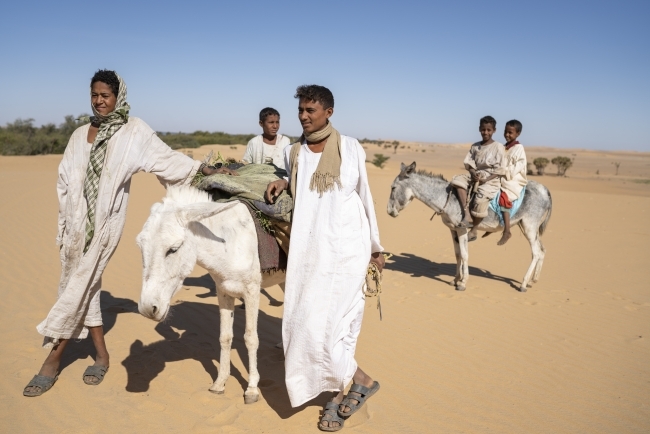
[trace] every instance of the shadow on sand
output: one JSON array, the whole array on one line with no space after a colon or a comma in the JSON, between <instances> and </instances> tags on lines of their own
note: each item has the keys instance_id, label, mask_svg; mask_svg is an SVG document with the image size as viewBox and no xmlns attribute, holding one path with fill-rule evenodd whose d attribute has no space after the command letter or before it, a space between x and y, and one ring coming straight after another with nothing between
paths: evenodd
<instances>
[{"instance_id":1,"label":"shadow on sand","mask_svg":"<svg viewBox=\"0 0 650 434\"><path fill-rule=\"evenodd\" d=\"M411 253L404 253L400 254L395 254L386 262L385 269L399 271L410 275L414 277L425 277L449 284L453 283L456 272L456 263L437 263ZM486 270L471 266L469 266L469 274L472 276L477 276L509 284L513 288L518 290L520 282L506 277L493 274ZM450 279L443 279L442 276L448 276Z\"/></svg>"},{"instance_id":2,"label":"shadow on sand","mask_svg":"<svg viewBox=\"0 0 650 434\"><path fill-rule=\"evenodd\" d=\"M130 353L122 363L127 371L128 379L126 390L130 392L143 392L148 390L152 381L164 370L167 363L190 359L198 362L213 381L217 378L218 372L217 366L220 355L219 330L220 316L218 306L201 302L191 302L185 301L174 306L165 322L156 324L155 330L162 336L162 340L146 345L137 339L131 346ZM260 375L259 388L264 399L281 418L285 419L312 405L324 406L328 398L323 395L298 408L291 408L285 384L284 358L283 351L274 347L281 339L281 319L269 315L260 310L258 324L260 343L258 351L258 368ZM236 351L247 368L249 360L243 337L245 325L245 316L241 310L235 309L232 351ZM231 374L240 384L244 391L247 387L247 376L231 365ZM206 386L205 394L209 393ZM185 284L189 284L186 278Z\"/></svg>"},{"instance_id":3,"label":"shadow on sand","mask_svg":"<svg viewBox=\"0 0 650 434\"><path fill-rule=\"evenodd\" d=\"M137 303L130 299L113 297L109 291L102 291L100 294L100 302L104 332L106 334L113 328L116 322L118 314L127 313L138 313L138 308ZM90 356L94 360L96 357L96 351L90 335L86 338L79 341L72 340L67 346L61 360L59 372L63 371L67 367L76 361L81 359L85 359Z\"/></svg>"}]
</instances>

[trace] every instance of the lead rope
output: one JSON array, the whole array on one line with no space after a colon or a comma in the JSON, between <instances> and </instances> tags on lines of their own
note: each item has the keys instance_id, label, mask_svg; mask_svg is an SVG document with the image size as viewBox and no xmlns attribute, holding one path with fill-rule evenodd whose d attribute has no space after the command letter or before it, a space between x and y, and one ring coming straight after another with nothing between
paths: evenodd
<instances>
[{"instance_id":1,"label":"lead rope","mask_svg":"<svg viewBox=\"0 0 650 434\"><path fill-rule=\"evenodd\" d=\"M382 275L378 268L376 264L370 263L368 267L366 278L364 286L364 295L368 298L372 297L377 296L377 308L379 311L380 321L383 319L380 298L380 296L382 289L381 287ZM371 283L374 283L375 288L371 290Z\"/></svg>"},{"instance_id":2,"label":"lead rope","mask_svg":"<svg viewBox=\"0 0 650 434\"><path fill-rule=\"evenodd\" d=\"M380 298L380 295L382 291L382 274L375 263L370 263L368 267L364 286L363 291L366 298L368 298L377 296L377 309L379 310L380 320L383 320ZM389 259L393 254L383 254L385 259ZM371 283L374 283L374 289L371 288Z\"/></svg>"}]
</instances>

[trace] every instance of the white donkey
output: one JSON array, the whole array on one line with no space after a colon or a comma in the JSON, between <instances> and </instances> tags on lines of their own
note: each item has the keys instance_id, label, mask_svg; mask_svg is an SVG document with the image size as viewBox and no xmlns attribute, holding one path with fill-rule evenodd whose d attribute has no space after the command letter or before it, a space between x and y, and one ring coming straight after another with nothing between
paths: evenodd
<instances>
[{"instance_id":1,"label":"white donkey","mask_svg":"<svg viewBox=\"0 0 650 434\"><path fill-rule=\"evenodd\" d=\"M408 166L401 164L401 171L392 184L387 210L388 214L394 217L416 197L442 217L443 222L451 231L457 263L457 272L453 282L459 292L465 290L469 274L468 258L468 229L456 227L462 218L461 206L450 184L442 176L416 170L416 162ZM550 219L552 210L552 200L549 190L544 186L534 181L529 181L523 201L518 211L511 220L511 226L519 225L531 246L532 260L518 291L525 292L531 281L536 283L540 275L546 250L540 240ZM491 210L488 215L478 226L478 231L495 232L503 229L496 214Z\"/></svg>"},{"instance_id":2,"label":"white donkey","mask_svg":"<svg viewBox=\"0 0 650 434\"><path fill-rule=\"evenodd\" d=\"M249 383L244 395L246 404L254 403L259 399L257 359L257 351L259 344L257 329L260 289L283 282L285 274L280 272L270 275L261 273L258 251L258 242L253 220L247 207L239 202L217 203L212 201L208 193L192 187L170 187L162 203L157 203L152 206L150 215L136 240L142 252L143 260L143 286L138 307L141 314L156 321L163 321L169 312L171 300L197 263L208 271L216 283L220 314L220 337L221 351L218 377L209 390L218 394L224 393L226 382L230 374L230 354L233 337L234 307L235 298L243 298L245 305L246 322L244 339L249 359Z\"/></svg>"}]
</instances>

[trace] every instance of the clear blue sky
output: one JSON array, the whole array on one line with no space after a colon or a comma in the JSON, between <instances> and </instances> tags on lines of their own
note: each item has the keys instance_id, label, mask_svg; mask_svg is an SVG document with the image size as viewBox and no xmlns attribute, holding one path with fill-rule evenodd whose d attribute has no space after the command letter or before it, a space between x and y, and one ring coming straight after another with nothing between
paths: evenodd
<instances>
[{"instance_id":1,"label":"clear blue sky","mask_svg":"<svg viewBox=\"0 0 650 434\"><path fill-rule=\"evenodd\" d=\"M644 128L650 124L650 1L455 1L280 1L86 2L4 1L0 11L0 125L21 118L34 118L37 124L62 122L65 114L89 113L89 79L98 68L115 69L126 81L133 115L143 119L158 131L218 130L233 133L258 132L257 114L265 105L277 108L282 114L282 132L298 136L297 104L293 97L297 85L315 83L330 87L336 99L333 121L338 130L349 136L439 142L468 142L478 140L478 118L490 114L498 120L497 140L503 141L504 122L515 117L524 123L521 142L530 145L602 149L650 150L650 140Z\"/></svg>"}]
</instances>

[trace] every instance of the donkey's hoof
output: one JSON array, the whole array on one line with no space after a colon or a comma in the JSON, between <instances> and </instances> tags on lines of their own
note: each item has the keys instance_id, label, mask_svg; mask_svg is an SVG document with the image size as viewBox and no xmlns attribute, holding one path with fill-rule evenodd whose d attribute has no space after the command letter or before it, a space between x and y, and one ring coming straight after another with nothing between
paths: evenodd
<instances>
[{"instance_id":1,"label":"donkey's hoof","mask_svg":"<svg viewBox=\"0 0 650 434\"><path fill-rule=\"evenodd\" d=\"M207 390L210 392L214 394L223 395L225 392L225 387L223 388L219 388L218 386L214 385Z\"/></svg>"},{"instance_id":2,"label":"donkey's hoof","mask_svg":"<svg viewBox=\"0 0 650 434\"><path fill-rule=\"evenodd\" d=\"M252 404L258 401L259 399L259 395L253 395L247 396L249 395L244 395L245 404Z\"/></svg>"},{"instance_id":3,"label":"donkey's hoof","mask_svg":"<svg viewBox=\"0 0 650 434\"><path fill-rule=\"evenodd\" d=\"M456 290L459 291L465 291L466 287L463 285L456 285Z\"/></svg>"},{"instance_id":4,"label":"donkey's hoof","mask_svg":"<svg viewBox=\"0 0 650 434\"><path fill-rule=\"evenodd\" d=\"M527 292L527 288L526 286L522 286L517 290L520 292Z\"/></svg>"}]
</instances>

